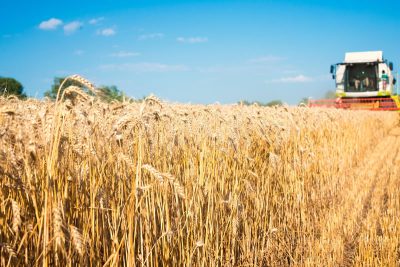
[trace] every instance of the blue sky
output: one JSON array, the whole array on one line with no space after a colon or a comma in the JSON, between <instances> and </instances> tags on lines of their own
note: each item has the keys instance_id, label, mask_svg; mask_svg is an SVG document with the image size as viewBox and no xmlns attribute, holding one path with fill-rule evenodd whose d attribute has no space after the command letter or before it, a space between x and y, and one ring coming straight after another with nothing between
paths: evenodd
<instances>
[{"instance_id":1,"label":"blue sky","mask_svg":"<svg viewBox=\"0 0 400 267\"><path fill-rule=\"evenodd\" d=\"M29 96L42 97L44 91L50 88L54 77L78 73L91 80L97 85L115 85L130 96L137 98L153 93L162 98L172 101L199 103L233 103L242 99L264 101L279 99L294 105L303 97L321 98L326 91L334 89L334 83L329 74L329 65L343 60L345 51L383 50L385 57L394 62L396 67L400 62L400 39L398 33L400 26L399 10L400 2L394 1L215 1L122 1L115 0L81 1L4 1L0 4L0 76L13 77L21 82Z\"/></svg>"}]
</instances>

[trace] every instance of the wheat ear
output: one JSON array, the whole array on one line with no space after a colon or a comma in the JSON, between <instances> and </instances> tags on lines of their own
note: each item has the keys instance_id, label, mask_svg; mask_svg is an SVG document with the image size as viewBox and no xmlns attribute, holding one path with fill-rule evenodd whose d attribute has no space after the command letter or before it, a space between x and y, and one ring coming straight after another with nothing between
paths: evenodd
<instances>
[{"instance_id":1,"label":"wheat ear","mask_svg":"<svg viewBox=\"0 0 400 267\"><path fill-rule=\"evenodd\" d=\"M83 256L85 252L85 247L83 238L77 227L73 226L74 225L69 225L70 235L70 241L74 248L77 253L81 256Z\"/></svg>"}]
</instances>

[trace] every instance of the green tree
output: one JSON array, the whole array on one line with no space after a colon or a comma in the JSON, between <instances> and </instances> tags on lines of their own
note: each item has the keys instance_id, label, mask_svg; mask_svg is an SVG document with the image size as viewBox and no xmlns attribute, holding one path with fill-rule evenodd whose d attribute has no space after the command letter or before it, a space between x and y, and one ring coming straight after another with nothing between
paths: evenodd
<instances>
[{"instance_id":1,"label":"green tree","mask_svg":"<svg viewBox=\"0 0 400 267\"><path fill-rule=\"evenodd\" d=\"M123 92L119 90L116 86L112 85L113 86L102 86L98 88L99 92L99 96L102 100L106 102L110 102L114 100L117 101L123 101L124 96L125 96Z\"/></svg>"},{"instance_id":2,"label":"green tree","mask_svg":"<svg viewBox=\"0 0 400 267\"><path fill-rule=\"evenodd\" d=\"M324 96L325 99L335 99L336 97L336 92L332 90L330 90L326 92Z\"/></svg>"},{"instance_id":3,"label":"green tree","mask_svg":"<svg viewBox=\"0 0 400 267\"><path fill-rule=\"evenodd\" d=\"M251 102L246 100L242 100L238 102L238 104L245 105L251 105L256 104L260 106L279 106L283 105L283 102L280 100L273 100L269 102L265 103L264 102L256 101Z\"/></svg>"},{"instance_id":4,"label":"green tree","mask_svg":"<svg viewBox=\"0 0 400 267\"><path fill-rule=\"evenodd\" d=\"M118 101L122 101L125 96L123 92L119 90L116 86L112 85L113 86L101 86L97 89L99 90L98 97L102 100L106 102L110 102L114 100ZM66 77L55 77L54 82L51 88L44 93L44 96L48 97L53 100L55 100L57 96L60 86L64 81ZM68 79L64 84L61 89L60 96L67 87L72 86L76 86L81 88L86 93L90 95L94 94L87 88L77 81Z\"/></svg>"},{"instance_id":5,"label":"green tree","mask_svg":"<svg viewBox=\"0 0 400 267\"><path fill-rule=\"evenodd\" d=\"M270 106L268 107L275 106L282 106L283 104L284 103L280 100L273 100L264 104L260 104L263 106Z\"/></svg>"},{"instance_id":6,"label":"green tree","mask_svg":"<svg viewBox=\"0 0 400 267\"><path fill-rule=\"evenodd\" d=\"M54 82L51 88L48 90L44 92L44 96L54 100L57 98L58 91L60 87L60 86L66 78L64 77L55 77L54 80ZM76 86L80 87L84 89L84 91L88 91L88 89L83 87L82 86L79 82L69 79L64 83L63 88L61 88L60 97L64 90L70 86Z\"/></svg>"},{"instance_id":7,"label":"green tree","mask_svg":"<svg viewBox=\"0 0 400 267\"><path fill-rule=\"evenodd\" d=\"M302 98L299 103L299 105L308 105L309 103L309 98L305 97L306 98Z\"/></svg>"},{"instance_id":8,"label":"green tree","mask_svg":"<svg viewBox=\"0 0 400 267\"><path fill-rule=\"evenodd\" d=\"M13 78L10 78L0 77L0 95L4 96L13 95L14 95L22 99L27 97L23 90L24 89L22 84L20 82Z\"/></svg>"}]
</instances>

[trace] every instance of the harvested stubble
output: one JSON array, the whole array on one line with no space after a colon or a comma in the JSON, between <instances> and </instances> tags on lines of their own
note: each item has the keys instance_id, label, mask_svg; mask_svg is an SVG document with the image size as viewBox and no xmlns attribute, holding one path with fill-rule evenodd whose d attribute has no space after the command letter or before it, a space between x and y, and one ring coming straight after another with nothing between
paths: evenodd
<instances>
[{"instance_id":1,"label":"harvested stubble","mask_svg":"<svg viewBox=\"0 0 400 267\"><path fill-rule=\"evenodd\" d=\"M85 265L90 263L94 266L241 266L332 265L345 263L346 242L336 242L344 233L326 230L328 220L334 219L331 213L343 200L342 192L352 177L352 171L397 122L397 114L284 107L274 108L219 105L185 105L162 103L155 97L141 103L106 104L89 98L80 98L80 101L54 103L49 101L0 99L0 203L0 241L1 265ZM386 208L382 226L391 227L390 216L394 211ZM381 205L400 205L391 198ZM353 258L363 260L363 255L355 251ZM369 245L361 242L358 251ZM383 245L390 247L390 242L385 238ZM333 248L325 245L331 239ZM395 186L397 181L391 180L390 185ZM379 192L383 196L391 192Z\"/></svg>"}]
</instances>

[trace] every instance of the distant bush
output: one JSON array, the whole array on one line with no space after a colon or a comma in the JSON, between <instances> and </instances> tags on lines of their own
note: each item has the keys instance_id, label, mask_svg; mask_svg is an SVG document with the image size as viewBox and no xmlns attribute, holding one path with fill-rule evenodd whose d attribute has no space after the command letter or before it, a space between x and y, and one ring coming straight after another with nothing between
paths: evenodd
<instances>
[{"instance_id":1,"label":"distant bush","mask_svg":"<svg viewBox=\"0 0 400 267\"><path fill-rule=\"evenodd\" d=\"M26 95L23 90L24 90L23 86L20 82L13 78L0 77L0 94L1 96L5 96L14 95L22 99L26 98Z\"/></svg>"},{"instance_id":2,"label":"distant bush","mask_svg":"<svg viewBox=\"0 0 400 267\"><path fill-rule=\"evenodd\" d=\"M274 100L264 103L265 102L255 101L251 102L246 100L243 100L238 102L238 103L244 105L251 105L266 106L270 106L268 107L275 106L282 106L283 104L284 103L280 100Z\"/></svg>"}]
</instances>

